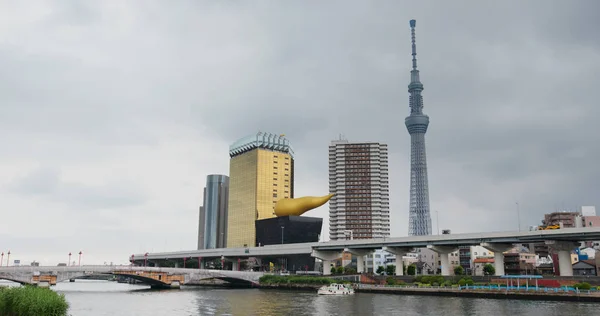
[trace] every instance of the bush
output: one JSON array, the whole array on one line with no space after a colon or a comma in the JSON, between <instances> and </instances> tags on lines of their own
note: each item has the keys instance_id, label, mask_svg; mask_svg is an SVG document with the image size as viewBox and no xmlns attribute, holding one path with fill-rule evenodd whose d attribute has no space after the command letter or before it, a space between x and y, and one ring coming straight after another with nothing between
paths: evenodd
<instances>
[{"instance_id":1,"label":"bush","mask_svg":"<svg viewBox=\"0 0 600 316\"><path fill-rule=\"evenodd\" d=\"M581 282L583 283L578 283L574 285L574 287L580 290L589 290L591 289L591 285L590 284L586 282Z\"/></svg>"},{"instance_id":2,"label":"bush","mask_svg":"<svg viewBox=\"0 0 600 316\"><path fill-rule=\"evenodd\" d=\"M20 287L0 288L0 315L37 316L41 315L54 316L60 316L67 315L67 311L69 306L63 294L59 294L49 289L30 286Z\"/></svg>"},{"instance_id":3,"label":"bush","mask_svg":"<svg viewBox=\"0 0 600 316\"><path fill-rule=\"evenodd\" d=\"M458 282L458 284L459 286L472 285L474 284L473 280L470 278L461 278Z\"/></svg>"},{"instance_id":4,"label":"bush","mask_svg":"<svg viewBox=\"0 0 600 316\"><path fill-rule=\"evenodd\" d=\"M343 274L345 270L346 269L342 266L338 266L336 269L336 273L339 274Z\"/></svg>"},{"instance_id":5,"label":"bush","mask_svg":"<svg viewBox=\"0 0 600 316\"><path fill-rule=\"evenodd\" d=\"M416 266L413 264L412 264L407 267L407 274L410 275L415 275L416 273Z\"/></svg>"},{"instance_id":6,"label":"bush","mask_svg":"<svg viewBox=\"0 0 600 316\"><path fill-rule=\"evenodd\" d=\"M355 274L357 273L356 269L352 268L353 267L349 267L345 269L345 274Z\"/></svg>"},{"instance_id":7,"label":"bush","mask_svg":"<svg viewBox=\"0 0 600 316\"><path fill-rule=\"evenodd\" d=\"M336 283L336 280L324 277L302 276L298 276L294 275L290 276L266 275L263 275L259 280L260 284L268 285L287 284L319 284L328 285L332 283Z\"/></svg>"},{"instance_id":8,"label":"bush","mask_svg":"<svg viewBox=\"0 0 600 316\"><path fill-rule=\"evenodd\" d=\"M391 277L387 277L386 280L387 285L395 285L396 283L396 282L395 278L390 276Z\"/></svg>"},{"instance_id":9,"label":"bush","mask_svg":"<svg viewBox=\"0 0 600 316\"><path fill-rule=\"evenodd\" d=\"M451 280L447 280L443 282L442 285L443 286L452 286L453 284L453 282Z\"/></svg>"}]
</instances>

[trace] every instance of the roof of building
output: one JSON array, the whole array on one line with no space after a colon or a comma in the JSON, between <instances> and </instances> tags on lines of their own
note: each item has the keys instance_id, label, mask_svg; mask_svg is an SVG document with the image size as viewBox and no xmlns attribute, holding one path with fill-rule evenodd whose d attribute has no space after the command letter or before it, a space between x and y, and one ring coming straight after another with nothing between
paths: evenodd
<instances>
[{"instance_id":1,"label":"roof of building","mask_svg":"<svg viewBox=\"0 0 600 316\"><path fill-rule=\"evenodd\" d=\"M573 264L573 268L576 269L580 268L583 269L591 267L596 267L595 261L591 260L582 260Z\"/></svg>"},{"instance_id":2,"label":"roof of building","mask_svg":"<svg viewBox=\"0 0 600 316\"><path fill-rule=\"evenodd\" d=\"M230 157L233 157L254 149L259 148L287 153L294 157L294 152L289 141L284 134L275 134L263 132L258 132L257 134L244 137L230 145L229 150Z\"/></svg>"}]
</instances>

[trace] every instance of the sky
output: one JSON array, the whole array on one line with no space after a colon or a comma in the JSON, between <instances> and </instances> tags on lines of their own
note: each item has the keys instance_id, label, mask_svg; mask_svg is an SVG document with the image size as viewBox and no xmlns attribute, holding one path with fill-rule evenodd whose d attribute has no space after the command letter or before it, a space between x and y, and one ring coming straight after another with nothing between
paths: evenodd
<instances>
[{"instance_id":1,"label":"sky","mask_svg":"<svg viewBox=\"0 0 600 316\"><path fill-rule=\"evenodd\" d=\"M0 1L0 251L11 251L11 259L52 265L68 261L68 253L83 252L81 264L126 263L130 254L197 249L198 213L207 174L229 174L228 146L240 138L261 131L286 134L296 151L295 176L296 196L328 194L328 145L341 134L351 141L378 141L389 145L391 236L408 235L410 139L403 120L409 114L407 86L410 78L410 19L416 19L418 63L424 88L424 112L431 118L426 138L433 231L450 228L453 233L518 230L538 223L546 212L592 205L600 209L600 124L600 36L600 2L593 0L561 1L336 1L100 1ZM324 218L323 237L328 238L328 204L305 214Z\"/></svg>"}]
</instances>

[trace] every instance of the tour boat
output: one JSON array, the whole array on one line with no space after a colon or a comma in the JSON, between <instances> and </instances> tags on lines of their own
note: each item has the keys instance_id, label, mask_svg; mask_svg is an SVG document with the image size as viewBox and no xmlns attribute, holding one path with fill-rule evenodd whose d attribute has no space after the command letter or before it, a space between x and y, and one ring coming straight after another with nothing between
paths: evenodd
<instances>
[{"instance_id":1,"label":"tour boat","mask_svg":"<svg viewBox=\"0 0 600 316\"><path fill-rule=\"evenodd\" d=\"M354 294L354 290L351 286L342 284L338 284L334 283L327 286L324 286L319 289L318 292L319 295L343 295Z\"/></svg>"}]
</instances>

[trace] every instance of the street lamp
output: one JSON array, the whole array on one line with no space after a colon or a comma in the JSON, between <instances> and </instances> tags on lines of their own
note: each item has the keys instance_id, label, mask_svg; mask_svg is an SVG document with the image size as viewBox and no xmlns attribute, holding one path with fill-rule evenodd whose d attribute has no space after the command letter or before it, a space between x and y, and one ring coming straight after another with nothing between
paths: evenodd
<instances>
[{"instance_id":1,"label":"street lamp","mask_svg":"<svg viewBox=\"0 0 600 316\"><path fill-rule=\"evenodd\" d=\"M10 249L7 254L7 268L10 264L10 253L11 255Z\"/></svg>"},{"instance_id":2,"label":"street lamp","mask_svg":"<svg viewBox=\"0 0 600 316\"><path fill-rule=\"evenodd\" d=\"M518 202L515 202L517 207L518 223L518 229L519 233L521 231L520 222L520 207Z\"/></svg>"},{"instance_id":3,"label":"street lamp","mask_svg":"<svg viewBox=\"0 0 600 316\"><path fill-rule=\"evenodd\" d=\"M132 268L134 264L134 257L135 257L133 253L131 256L131 264Z\"/></svg>"},{"instance_id":4,"label":"street lamp","mask_svg":"<svg viewBox=\"0 0 600 316\"><path fill-rule=\"evenodd\" d=\"M78 267L79 266L81 266L81 257L83 253L82 252L81 250L79 253Z\"/></svg>"},{"instance_id":5,"label":"street lamp","mask_svg":"<svg viewBox=\"0 0 600 316\"><path fill-rule=\"evenodd\" d=\"M146 268L147 264L147 260L148 254L147 251L144 255L144 265Z\"/></svg>"},{"instance_id":6,"label":"street lamp","mask_svg":"<svg viewBox=\"0 0 600 316\"><path fill-rule=\"evenodd\" d=\"M436 211L436 221L437 231L437 235L439 235L439 213L436 209L435 213Z\"/></svg>"},{"instance_id":7,"label":"street lamp","mask_svg":"<svg viewBox=\"0 0 600 316\"><path fill-rule=\"evenodd\" d=\"M281 234L281 244L285 243L284 242L284 226L281 226L282 233Z\"/></svg>"},{"instance_id":8,"label":"street lamp","mask_svg":"<svg viewBox=\"0 0 600 316\"><path fill-rule=\"evenodd\" d=\"M68 254L68 258L69 257L67 266L70 266L71 264L71 258L72 254L70 251Z\"/></svg>"}]
</instances>

